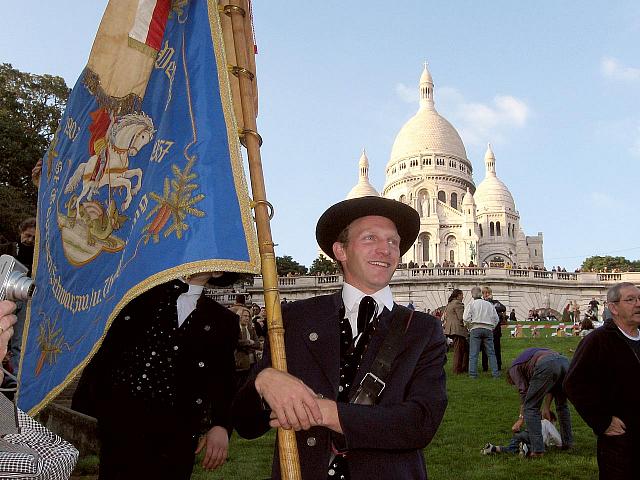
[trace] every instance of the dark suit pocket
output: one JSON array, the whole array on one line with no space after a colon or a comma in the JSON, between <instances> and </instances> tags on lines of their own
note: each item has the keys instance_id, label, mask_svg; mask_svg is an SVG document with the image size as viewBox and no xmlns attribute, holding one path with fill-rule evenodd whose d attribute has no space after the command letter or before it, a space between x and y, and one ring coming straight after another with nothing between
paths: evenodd
<instances>
[{"instance_id":1,"label":"dark suit pocket","mask_svg":"<svg viewBox=\"0 0 640 480\"><path fill-rule=\"evenodd\" d=\"M602 478L612 478L621 479L632 478L631 474L636 468L634 464L635 453L633 446L633 439L631 433L626 433L622 435L602 435L598 437L597 450L597 458Z\"/></svg>"}]
</instances>

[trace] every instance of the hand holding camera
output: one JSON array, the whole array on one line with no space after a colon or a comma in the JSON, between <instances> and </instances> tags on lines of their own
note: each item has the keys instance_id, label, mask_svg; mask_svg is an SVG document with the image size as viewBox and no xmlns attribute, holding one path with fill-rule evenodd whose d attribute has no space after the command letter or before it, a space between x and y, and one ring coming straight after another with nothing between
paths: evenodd
<instances>
[{"instance_id":1,"label":"hand holding camera","mask_svg":"<svg viewBox=\"0 0 640 480\"><path fill-rule=\"evenodd\" d=\"M27 276L28 269L13 257L9 255L0 255L0 301L4 300L19 301L17 300L26 301L33 295L35 289L35 285L32 279Z\"/></svg>"}]
</instances>

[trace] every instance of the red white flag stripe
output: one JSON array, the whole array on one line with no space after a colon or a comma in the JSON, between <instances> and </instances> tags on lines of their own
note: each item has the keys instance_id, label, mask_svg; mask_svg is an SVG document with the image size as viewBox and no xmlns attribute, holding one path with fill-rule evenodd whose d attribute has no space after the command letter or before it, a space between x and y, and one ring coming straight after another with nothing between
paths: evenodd
<instances>
[{"instance_id":1,"label":"red white flag stripe","mask_svg":"<svg viewBox=\"0 0 640 480\"><path fill-rule=\"evenodd\" d=\"M170 0L140 0L133 26L129 34L131 38L152 48L159 52L170 8Z\"/></svg>"}]
</instances>

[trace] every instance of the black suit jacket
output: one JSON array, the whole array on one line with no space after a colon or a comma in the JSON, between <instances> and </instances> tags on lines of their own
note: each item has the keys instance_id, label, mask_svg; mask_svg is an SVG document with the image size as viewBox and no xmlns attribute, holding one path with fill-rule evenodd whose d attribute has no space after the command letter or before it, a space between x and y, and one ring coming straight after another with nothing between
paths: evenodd
<instances>
[{"instance_id":1,"label":"black suit jacket","mask_svg":"<svg viewBox=\"0 0 640 480\"><path fill-rule=\"evenodd\" d=\"M232 427L230 409L234 391L234 374L235 370L234 351L239 335L238 315L202 294L197 303L196 308L180 327L176 340L179 354L175 355L177 382L176 386L177 398L171 414L178 416L186 422L193 433L203 432L216 425L224 426L231 435ZM123 414L113 408L114 400L120 405L127 405L127 392L113 387L112 368L123 354L146 340L145 335L149 322L154 321L160 300L169 297L174 309L178 293L171 291L173 282L152 288L129 303L116 318L105 339L102 346L82 374L72 405L74 409L106 420L111 416ZM143 406L154 407L153 401L144 401Z\"/></svg>"},{"instance_id":2,"label":"black suit jacket","mask_svg":"<svg viewBox=\"0 0 640 480\"><path fill-rule=\"evenodd\" d=\"M338 403L338 412L349 452L348 457L352 479L426 479L426 470L422 450L433 438L442 419L447 404L444 367L446 359L446 343L440 322L433 317L419 312L415 312L384 390L376 406L368 406ZM339 377L339 314L342 301L339 293L328 296L322 296L288 304L283 307L283 318L285 326L285 345L289 372L302 380L319 395L336 400L338 391ZM256 438L268 430L268 413L262 409L261 400L254 387L255 377L260 369L270 366L269 350L265 349L264 359L235 398L233 408L234 426L242 437ZM324 427L314 427L296 434L303 477L307 480L326 480L331 450L330 430ZM354 383L356 386L368 370L389 328L392 315L386 308L381 315L379 326L369 345ZM277 450L274 459L273 478L281 478Z\"/></svg>"}]
</instances>

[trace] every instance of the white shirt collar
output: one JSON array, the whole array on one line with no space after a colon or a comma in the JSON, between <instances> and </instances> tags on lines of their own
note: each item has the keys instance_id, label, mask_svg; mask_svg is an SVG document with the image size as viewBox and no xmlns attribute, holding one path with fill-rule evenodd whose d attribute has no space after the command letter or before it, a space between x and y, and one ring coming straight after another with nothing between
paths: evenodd
<instances>
[{"instance_id":1,"label":"white shirt collar","mask_svg":"<svg viewBox=\"0 0 640 480\"><path fill-rule=\"evenodd\" d=\"M616 325L617 327L624 336L631 340L636 341L640 341L640 331L636 337L635 335L635 337L628 334L618 326Z\"/></svg>"},{"instance_id":2,"label":"white shirt collar","mask_svg":"<svg viewBox=\"0 0 640 480\"><path fill-rule=\"evenodd\" d=\"M178 317L178 326L180 327L188 317L195 309L204 287L200 285L192 285L190 284L187 292L180 294L176 301L176 305Z\"/></svg>"},{"instance_id":3,"label":"white shirt collar","mask_svg":"<svg viewBox=\"0 0 640 480\"><path fill-rule=\"evenodd\" d=\"M358 309L361 299L367 295L355 287L347 283L344 283L342 291L342 298L345 308L345 315L349 320L352 328L352 332L357 332L357 321ZM387 285L386 287L372 294L368 294L375 300L378 305L378 316L385 306L390 312L393 308L394 304L393 296L390 287Z\"/></svg>"},{"instance_id":4,"label":"white shirt collar","mask_svg":"<svg viewBox=\"0 0 640 480\"><path fill-rule=\"evenodd\" d=\"M189 286L188 291L183 294L190 295L197 295L199 296L202 292L204 288L204 286L200 285L193 285L189 284Z\"/></svg>"},{"instance_id":5,"label":"white shirt collar","mask_svg":"<svg viewBox=\"0 0 640 480\"><path fill-rule=\"evenodd\" d=\"M357 310L361 299L365 296L368 295L374 298L378 304L378 310L380 313L385 306L392 311L394 303L392 292L388 285L382 289L372 294L366 294L355 287L347 283L344 283L342 293L342 297L346 310Z\"/></svg>"}]
</instances>

